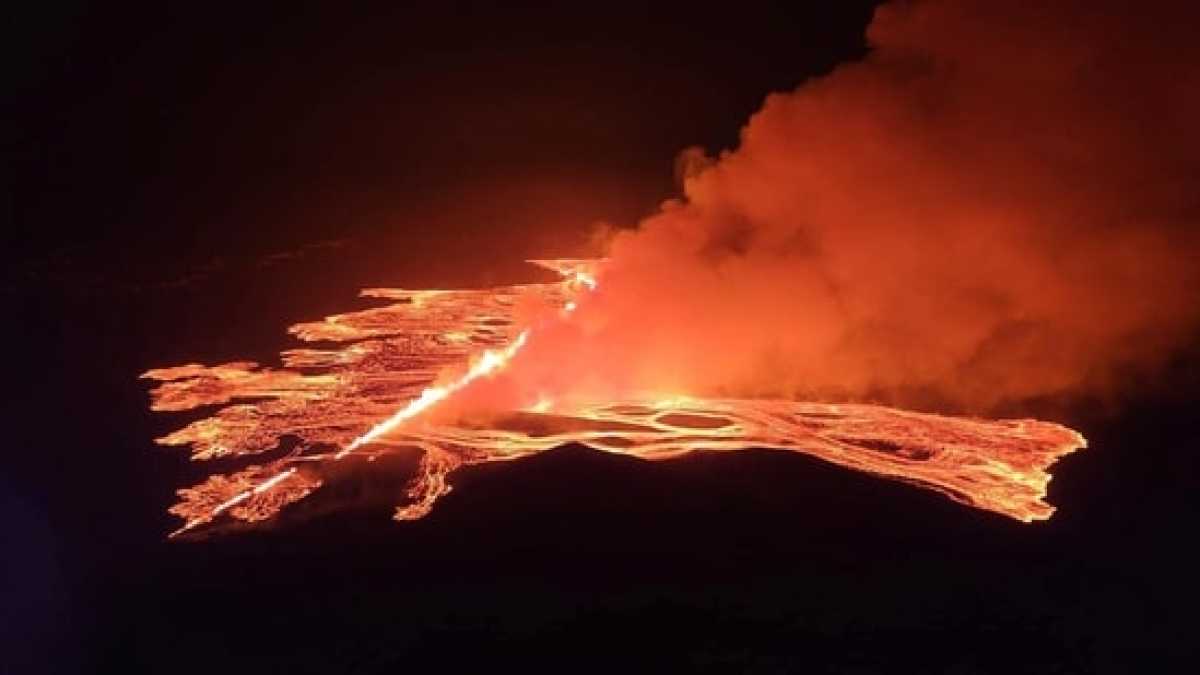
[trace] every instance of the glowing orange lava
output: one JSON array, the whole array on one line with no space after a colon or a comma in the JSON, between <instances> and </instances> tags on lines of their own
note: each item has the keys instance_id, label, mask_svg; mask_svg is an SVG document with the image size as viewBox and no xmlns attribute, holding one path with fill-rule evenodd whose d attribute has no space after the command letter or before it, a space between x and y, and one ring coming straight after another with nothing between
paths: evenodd
<instances>
[{"instance_id":1,"label":"glowing orange lava","mask_svg":"<svg viewBox=\"0 0 1200 675\"><path fill-rule=\"evenodd\" d=\"M180 501L169 510L186 521L175 534L224 518L252 522L266 519L318 489L332 464L352 453L371 459L403 447L422 450L419 469L394 517L400 520L422 518L449 489L448 475L461 466L522 457L570 442L581 442L601 450L650 460L669 459L697 450L724 451L761 447L795 450L842 466L936 490L961 503L1027 521L1049 518L1054 509L1043 501L1050 476L1046 469L1062 456L1086 445L1081 435L1060 425L1033 420L991 421L917 413L871 405L633 395L618 400L567 403L548 399L480 425L424 419L423 413L476 381L498 372L536 335L536 327L517 327L513 308L520 299L537 298L569 316L597 282L595 260L533 261L562 275L562 281L478 290L423 291L368 289L362 295L393 301L389 305L293 326L289 332L306 342L342 343L340 347L294 349L283 352L283 369L261 368L251 361L204 366L194 364L148 371L142 377L160 382L152 392L153 410L180 411L208 405L223 405L216 412L158 440L163 445L190 445L193 460L247 459L279 447L284 437L300 439L288 455L180 490Z\"/></svg>"}]
</instances>

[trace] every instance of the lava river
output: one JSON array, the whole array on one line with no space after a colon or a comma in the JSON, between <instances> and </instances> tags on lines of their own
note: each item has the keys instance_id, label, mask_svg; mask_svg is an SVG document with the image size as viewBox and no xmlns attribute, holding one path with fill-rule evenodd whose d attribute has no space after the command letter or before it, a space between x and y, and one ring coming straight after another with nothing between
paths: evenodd
<instances>
[{"instance_id":1,"label":"lava river","mask_svg":"<svg viewBox=\"0 0 1200 675\"><path fill-rule=\"evenodd\" d=\"M264 368L250 361L208 366L193 364L150 370L141 377L158 382L151 394L154 411L182 411L217 405L215 412L157 440L164 445L189 447L196 462L223 459L242 467L177 491L180 499L169 511L184 520L176 534L222 520L262 521L320 488L333 466L349 454L372 459L404 449L422 451L418 470L398 504L396 519L419 519L451 488L448 477L461 466L519 458L570 442L648 460L670 459L695 451L735 451L751 447L778 448L807 454L838 465L940 492L956 501L1026 522L1048 518L1055 510L1043 500L1050 477L1047 470L1058 458L1086 445L1082 435L1057 424L1028 419L990 421L913 412L874 405L638 394L604 401L546 401L490 418L487 424L442 420L423 413L472 383L497 373L534 335L513 316L520 301L532 298L569 314L595 285L596 262L583 260L534 261L561 274L559 281L477 290L420 291L368 288L362 295L384 301L381 306L292 326L289 333L311 346L283 351L281 368ZM285 439L299 439L285 455L279 456Z\"/></svg>"}]
</instances>

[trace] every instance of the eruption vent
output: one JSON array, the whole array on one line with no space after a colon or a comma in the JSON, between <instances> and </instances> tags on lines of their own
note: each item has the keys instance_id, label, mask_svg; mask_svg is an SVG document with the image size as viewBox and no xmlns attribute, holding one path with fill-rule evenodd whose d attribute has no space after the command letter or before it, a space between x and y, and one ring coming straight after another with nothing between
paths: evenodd
<instances>
[{"instance_id":1,"label":"eruption vent","mask_svg":"<svg viewBox=\"0 0 1200 675\"><path fill-rule=\"evenodd\" d=\"M177 411L213 404L224 405L217 412L159 440L165 445L191 445L193 460L234 459L246 461L277 447L286 436L301 440L287 456L179 490L181 500L169 510L185 520L178 533L222 519L260 521L314 492L338 461L355 454L371 459L402 449L421 449L420 467L395 515L400 520L421 518L450 487L447 476L463 465L519 458L570 442L581 442L601 450L651 460L671 459L695 450L733 451L749 447L779 448L809 454L835 464L936 490L959 502L1025 521L1048 518L1054 509L1042 500L1050 477L1046 470L1057 458L1085 445L1082 436L1059 425L1031 420L988 421L923 414L869 405L698 397L647 391L600 401L540 394L506 410L470 402L503 391L506 399L515 400L498 375L530 355L525 346L585 316L597 284L598 264L588 260L537 261L563 275L562 281L478 290L428 291L368 289L362 295L393 301L389 305L293 326L290 332L304 341L340 343L341 347L292 349L283 353L283 370L264 369L246 361L209 367L194 364L148 371L143 377L161 382L152 392L154 410ZM516 315L529 304L558 309L523 321Z\"/></svg>"}]
</instances>

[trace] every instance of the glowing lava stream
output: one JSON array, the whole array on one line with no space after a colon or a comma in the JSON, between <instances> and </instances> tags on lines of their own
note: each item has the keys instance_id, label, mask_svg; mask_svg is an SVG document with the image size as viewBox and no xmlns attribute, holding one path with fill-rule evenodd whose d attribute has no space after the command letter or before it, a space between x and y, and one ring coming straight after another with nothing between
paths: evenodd
<instances>
[{"instance_id":1,"label":"glowing lava stream","mask_svg":"<svg viewBox=\"0 0 1200 675\"><path fill-rule=\"evenodd\" d=\"M215 516L244 501L254 494L261 494L269 490L296 472L296 468L292 467L268 479L252 489L246 490L213 508L211 515Z\"/></svg>"},{"instance_id":2,"label":"glowing lava stream","mask_svg":"<svg viewBox=\"0 0 1200 675\"><path fill-rule=\"evenodd\" d=\"M530 329L524 329L510 345L499 351L487 350L471 367L463 376L447 385L425 388L419 397L387 419L379 423L364 434L356 438L343 449L334 455L334 460L340 460L358 448L371 442L396 428L404 422L415 417L480 378L490 374L507 364L526 342L530 333ZM574 270L570 276L578 283L594 290L597 284L593 276L580 270ZM568 300L563 309L564 314L569 314L575 311L577 304L575 300Z\"/></svg>"},{"instance_id":3,"label":"glowing lava stream","mask_svg":"<svg viewBox=\"0 0 1200 675\"><path fill-rule=\"evenodd\" d=\"M334 454L332 459L337 461L390 432L479 379L492 373L506 365L525 344L530 333L528 328L519 333L514 341L501 350L486 350L461 377L445 385L424 388L420 395L395 413L354 439L341 450ZM289 467L252 488L248 488L212 508L207 517L190 519L169 536L175 536L206 522L255 495L263 494L297 472L296 467ZM574 270L568 276L578 284L593 290L597 287L593 276L581 270ZM563 313L568 315L577 309L577 302L569 299L564 306Z\"/></svg>"},{"instance_id":4,"label":"glowing lava stream","mask_svg":"<svg viewBox=\"0 0 1200 675\"><path fill-rule=\"evenodd\" d=\"M194 364L150 370L142 376L159 382L151 393L153 410L182 411L215 404L217 411L157 440L160 444L191 446L193 460L245 460L279 448L286 438L300 441L287 455L227 474L212 474L203 483L177 491L181 500L169 509L185 521L175 535L220 519L252 523L266 520L317 490L330 474L327 464L358 452L374 457L415 449L421 453L418 470L394 516L400 520L421 518L451 489L448 476L462 466L524 457L575 441L599 450L649 460L666 460L696 451L726 452L755 447L799 452L847 468L936 491L955 501L1026 522L1048 518L1055 509L1043 501L1051 477L1047 469L1059 458L1087 445L1081 434L1059 425L1035 420L981 420L912 412L871 405L633 395L618 400L561 402L543 398L525 410L502 413L485 429L458 423L405 424L471 384L504 368L537 332L537 328L518 327L513 311L522 299L535 299L567 316L575 311L581 294L596 287L594 260L535 261L561 274L559 282L452 291L369 289L363 295L390 300L391 304L291 326L290 333L307 342L335 343L333 348L302 348L283 351L283 369L268 369L246 361L209 366ZM432 383L467 362L466 372L440 386Z\"/></svg>"},{"instance_id":5,"label":"glowing lava stream","mask_svg":"<svg viewBox=\"0 0 1200 675\"><path fill-rule=\"evenodd\" d=\"M396 428L405 421L413 418L476 380L493 372L507 363L524 346L529 334L528 329L519 334L515 341L502 351L485 351L480 359L460 378L447 385L423 389L422 394L386 420L379 423L364 434L356 438L343 449L334 455L334 460L339 460L358 448L371 442Z\"/></svg>"},{"instance_id":6,"label":"glowing lava stream","mask_svg":"<svg viewBox=\"0 0 1200 675\"><path fill-rule=\"evenodd\" d=\"M186 531L213 518L245 501L254 495L263 494L296 473L296 467L291 467L275 475L252 488L244 490L223 502L212 508L207 517L190 520L181 527L172 532L169 536L173 537Z\"/></svg>"},{"instance_id":7,"label":"glowing lava stream","mask_svg":"<svg viewBox=\"0 0 1200 675\"><path fill-rule=\"evenodd\" d=\"M394 430L404 422L417 416L439 402L467 386L472 382L495 371L509 361L524 345L529 334L529 329L521 332L513 343L501 351L486 350L464 375L447 385L423 389L421 395L394 414L348 444L345 448L333 455L333 460L340 460L357 449ZM215 517L255 495L266 492L297 472L296 467L290 467L271 477L254 487L241 492L212 508L207 518L189 520L184 526L173 532L171 536L180 534ZM566 311L573 311L575 306L573 302L567 306Z\"/></svg>"}]
</instances>

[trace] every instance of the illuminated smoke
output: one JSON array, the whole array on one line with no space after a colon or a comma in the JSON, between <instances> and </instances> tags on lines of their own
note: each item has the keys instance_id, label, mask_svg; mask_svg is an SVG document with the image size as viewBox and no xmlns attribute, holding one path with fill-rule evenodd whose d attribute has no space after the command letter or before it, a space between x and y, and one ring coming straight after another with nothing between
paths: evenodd
<instances>
[{"instance_id":1,"label":"illuminated smoke","mask_svg":"<svg viewBox=\"0 0 1200 675\"><path fill-rule=\"evenodd\" d=\"M771 95L743 129L738 148L711 159L692 149L679 160L685 194L634 228L613 236L602 286L575 322L534 343L511 373L514 388L597 394L649 389L711 394L867 400L976 412L1047 396L1112 393L1128 374L1148 375L1195 333L1198 312L1200 187L1200 45L1190 27L1140 2L1124 13L1085 3L933 2L891 3L880 8L869 28L870 55L787 93Z\"/></svg>"}]
</instances>

